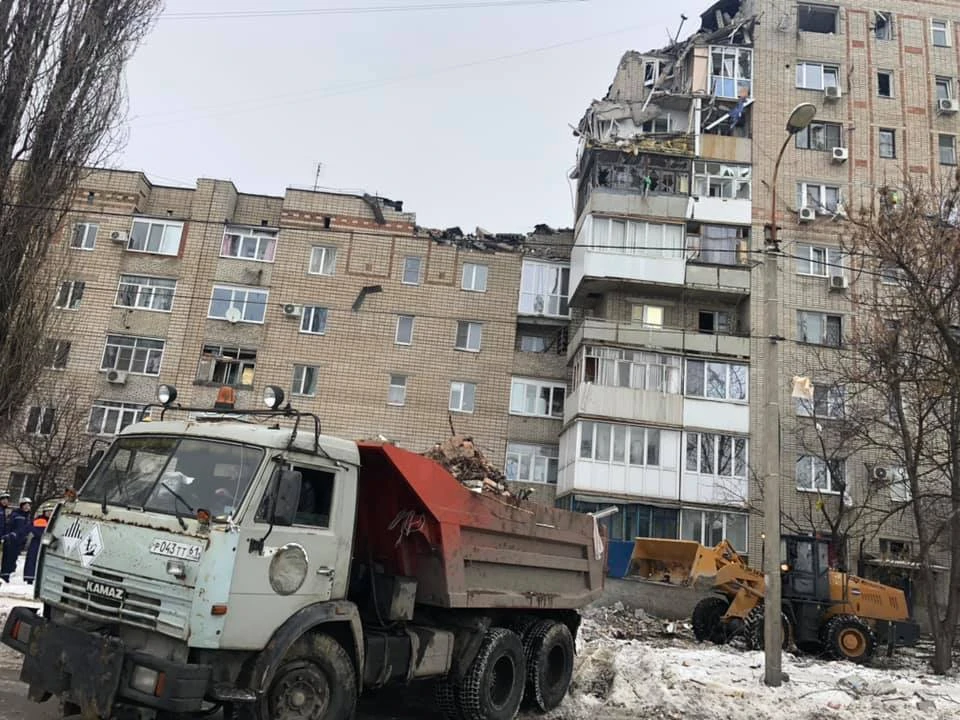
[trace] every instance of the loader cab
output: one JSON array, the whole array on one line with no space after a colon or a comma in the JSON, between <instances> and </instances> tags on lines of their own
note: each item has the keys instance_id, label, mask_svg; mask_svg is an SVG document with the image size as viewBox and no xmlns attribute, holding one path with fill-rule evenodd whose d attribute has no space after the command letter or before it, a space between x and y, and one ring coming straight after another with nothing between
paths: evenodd
<instances>
[{"instance_id":1,"label":"loader cab","mask_svg":"<svg viewBox=\"0 0 960 720\"><path fill-rule=\"evenodd\" d=\"M782 578L782 590L784 599L791 599L824 602L828 602L830 597L828 541L811 536L781 536Z\"/></svg>"}]
</instances>

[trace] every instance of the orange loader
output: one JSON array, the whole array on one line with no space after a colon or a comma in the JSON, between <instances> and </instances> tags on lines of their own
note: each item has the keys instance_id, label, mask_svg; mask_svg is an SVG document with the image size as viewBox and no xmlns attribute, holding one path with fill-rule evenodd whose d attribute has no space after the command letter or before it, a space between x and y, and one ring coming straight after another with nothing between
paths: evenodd
<instances>
[{"instance_id":1,"label":"orange loader","mask_svg":"<svg viewBox=\"0 0 960 720\"><path fill-rule=\"evenodd\" d=\"M783 536L782 541L782 613L784 648L795 647L858 663L869 662L879 643L885 644L890 655L895 646L912 646L919 636L919 626L911 619L905 596L902 590L834 570L829 567L827 541L807 536ZM765 580L763 573L750 567L726 540L711 548L692 541L637 538L627 574L648 580L696 588L711 593L698 602L692 614L693 631L698 641L709 640L720 645L739 637L752 649L763 648Z\"/></svg>"}]
</instances>

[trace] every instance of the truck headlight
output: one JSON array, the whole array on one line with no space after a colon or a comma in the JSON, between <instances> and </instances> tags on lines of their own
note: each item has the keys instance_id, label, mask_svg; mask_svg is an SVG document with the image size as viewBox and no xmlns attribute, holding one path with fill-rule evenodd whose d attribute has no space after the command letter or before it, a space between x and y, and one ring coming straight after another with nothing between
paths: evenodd
<instances>
[{"instance_id":1,"label":"truck headlight","mask_svg":"<svg viewBox=\"0 0 960 720\"><path fill-rule=\"evenodd\" d=\"M298 544L292 543L280 548L274 555L270 563L268 575L272 589L279 595L290 595L300 589L306 577L308 566L308 560L304 548Z\"/></svg>"},{"instance_id":2,"label":"truck headlight","mask_svg":"<svg viewBox=\"0 0 960 720\"><path fill-rule=\"evenodd\" d=\"M155 696L162 696L165 683L165 673L143 666L135 666L131 675L129 684L132 689L145 694Z\"/></svg>"},{"instance_id":3,"label":"truck headlight","mask_svg":"<svg viewBox=\"0 0 960 720\"><path fill-rule=\"evenodd\" d=\"M185 566L183 562L178 560L171 560L167 562L166 570L167 574L179 579L183 579L186 574Z\"/></svg>"}]
</instances>

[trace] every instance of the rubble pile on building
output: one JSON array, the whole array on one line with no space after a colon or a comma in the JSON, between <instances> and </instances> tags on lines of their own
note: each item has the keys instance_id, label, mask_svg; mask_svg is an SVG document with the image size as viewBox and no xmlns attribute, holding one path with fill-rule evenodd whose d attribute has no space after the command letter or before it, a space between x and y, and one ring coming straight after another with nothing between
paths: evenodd
<instances>
[{"instance_id":1,"label":"rubble pile on building","mask_svg":"<svg viewBox=\"0 0 960 720\"><path fill-rule=\"evenodd\" d=\"M471 437L454 435L422 454L439 463L464 486L475 492L486 492L507 498L518 498L509 488L504 473L490 462L484 455Z\"/></svg>"}]
</instances>

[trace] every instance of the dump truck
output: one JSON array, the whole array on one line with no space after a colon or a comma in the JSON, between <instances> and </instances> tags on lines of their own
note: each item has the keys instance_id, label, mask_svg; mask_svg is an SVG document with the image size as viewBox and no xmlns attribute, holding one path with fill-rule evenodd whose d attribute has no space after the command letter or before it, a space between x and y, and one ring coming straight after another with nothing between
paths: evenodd
<instances>
[{"instance_id":1,"label":"dump truck","mask_svg":"<svg viewBox=\"0 0 960 720\"><path fill-rule=\"evenodd\" d=\"M869 662L881 641L891 654L895 646L914 645L919 635L919 626L911 619L904 591L829 568L828 541L811 536L783 536L781 543L782 620L784 648L792 646L859 663ZM707 593L695 606L692 617L692 627L697 640L723 644L734 638L742 639L752 649L762 649L764 640L764 602L766 587L765 574L749 566L726 539L714 547L706 547L694 541L636 538L628 574L644 579L691 587Z\"/></svg>"},{"instance_id":2,"label":"dump truck","mask_svg":"<svg viewBox=\"0 0 960 720\"><path fill-rule=\"evenodd\" d=\"M214 408L180 407L173 386L162 386L151 419L128 426L92 458L86 482L57 506L43 538L34 595L43 608L14 607L3 628L2 641L23 655L20 677L35 702L58 696L66 715L144 720L213 714L222 705L224 717L248 720L341 720L353 717L359 694L371 688L416 684L420 693L431 689L445 717L463 720L509 720L523 703L545 713L560 704L570 684L580 609L600 595L603 582L603 539L592 517L465 488L437 462L390 444L350 441L322 434L318 417L292 409L278 386L267 387L264 410L237 410L230 392L222 393Z\"/></svg>"}]
</instances>

